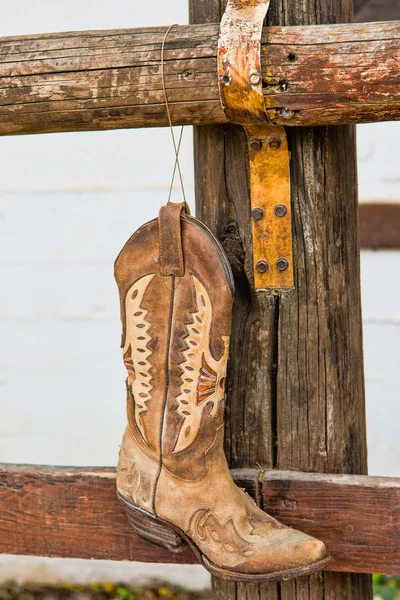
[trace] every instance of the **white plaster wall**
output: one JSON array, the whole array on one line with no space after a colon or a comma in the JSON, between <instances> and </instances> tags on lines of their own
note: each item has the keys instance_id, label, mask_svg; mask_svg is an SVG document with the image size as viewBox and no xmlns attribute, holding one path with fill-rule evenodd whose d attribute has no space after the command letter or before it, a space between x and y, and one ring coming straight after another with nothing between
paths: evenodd
<instances>
[{"instance_id":1,"label":"white plaster wall","mask_svg":"<svg viewBox=\"0 0 400 600\"><path fill-rule=\"evenodd\" d=\"M174 158L168 130L163 129L0 138L0 462L90 465L115 465L124 419L124 372L119 350L120 332L117 291L113 279L113 261L125 241L142 222L154 217L166 199ZM362 270L370 474L400 476L399 348L400 344L399 274L400 256L397 252L362 252ZM0 36L61 30L98 29L187 22L186 0L144 2L71 0L61 3L23 0L2 10ZM400 123L359 126L359 171L361 200L400 200L400 176L397 151ZM0 580L15 576L27 578L124 579L132 581L148 577L148 566L3 557L0 561ZM185 582L199 587L208 583L208 575L199 567L155 567L149 573L174 580L180 572ZM181 154L188 195L193 201L192 135L187 127Z\"/></svg>"}]
</instances>

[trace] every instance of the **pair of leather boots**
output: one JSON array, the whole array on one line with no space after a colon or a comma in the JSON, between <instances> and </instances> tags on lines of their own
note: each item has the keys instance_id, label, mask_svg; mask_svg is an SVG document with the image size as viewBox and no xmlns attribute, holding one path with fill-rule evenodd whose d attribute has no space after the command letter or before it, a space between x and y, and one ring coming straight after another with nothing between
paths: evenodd
<instances>
[{"instance_id":1,"label":"pair of leather boots","mask_svg":"<svg viewBox=\"0 0 400 600\"><path fill-rule=\"evenodd\" d=\"M224 426L225 378L228 357L234 284L230 266L222 248L208 228L190 216L186 205L169 203L160 209L159 218L142 226L127 242L115 263L115 275L120 295L121 307L123 359L127 370L127 425L120 451L117 475L117 492L136 533L175 552L190 546L206 569L214 575L240 582L278 581L318 571L331 561L322 542L299 531L286 527L258 508L251 498L233 482L223 450Z\"/></svg>"}]
</instances>

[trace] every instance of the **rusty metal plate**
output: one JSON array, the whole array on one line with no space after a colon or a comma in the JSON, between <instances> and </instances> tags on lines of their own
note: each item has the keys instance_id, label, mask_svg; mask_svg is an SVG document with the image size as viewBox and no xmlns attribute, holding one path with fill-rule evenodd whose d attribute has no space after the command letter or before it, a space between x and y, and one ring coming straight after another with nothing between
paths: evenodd
<instances>
[{"instance_id":1,"label":"rusty metal plate","mask_svg":"<svg viewBox=\"0 0 400 600\"><path fill-rule=\"evenodd\" d=\"M261 68L261 39L263 22L269 8L270 0L229 0L227 7L221 22L218 49L218 74L221 102L227 116L231 121L242 124L260 121L268 121L264 104Z\"/></svg>"},{"instance_id":2,"label":"rusty metal plate","mask_svg":"<svg viewBox=\"0 0 400 600\"><path fill-rule=\"evenodd\" d=\"M226 11L221 22L218 50L218 74L221 102L225 112L230 121L240 124L245 128L248 139L250 163L250 188L252 219L252 232L255 291L293 288L293 258L290 201L290 160L286 136L284 128L275 126L269 122L264 103L261 67L261 39L263 22L269 7L270 0L229 0Z\"/></svg>"},{"instance_id":3,"label":"rusty metal plate","mask_svg":"<svg viewBox=\"0 0 400 600\"><path fill-rule=\"evenodd\" d=\"M290 158L285 130L283 127L271 126L264 124L245 125L248 142L250 163L251 208L252 225L254 276L256 291L276 289L290 289L294 287L290 191Z\"/></svg>"}]
</instances>

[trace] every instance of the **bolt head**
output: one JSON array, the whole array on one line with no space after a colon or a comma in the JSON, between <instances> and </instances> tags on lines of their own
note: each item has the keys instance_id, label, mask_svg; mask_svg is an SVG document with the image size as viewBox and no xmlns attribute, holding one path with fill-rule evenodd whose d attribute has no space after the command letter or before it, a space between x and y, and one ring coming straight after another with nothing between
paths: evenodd
<instances>
[{"instance_id":1,"label":"bolt head","mask_svg":"<svg viewBox=\"0 0 400 600\"><path fill-rule=\"evenodd\" d=\"M288 210L286 206L282 204L279 204L275 207L274 212L277 217L283 217L287 214Z\"/></svg>"},{"instance_id":2,"label":"bolt head","mask_svg":"<svg viewBox=\"0 0 400 600\"><path fill-rule=\"evenodd\" d=\"M277 137L272 137L269 141L269 147L274 150L278 150L281 145L281 139Z\"/></svg>"},{"instance_id":3,"label":"bolt head","mask_svg":"<svg viewBox=\"0 0 400 600\"><path fill-rule=\"evenodd\" d=\"M256 72L252 73L251 73L249 77L249 82L250 80L251 85L257 85L261 82L261 78L262 79L260 74Z\"/></svg>"},{"instance_id":4,"label":"bolt head","mask_svg":"<svg viewBox=\"0 0 400 600\"><path fill-rule=\"evenodd\" d=\"M289 265L289 261L285 258L282 257L277 260L276 265L278 269L278 270L283 271L288 269Z\"/></svg>"},{"instance_id":5,"label":"bolt head","mask_svg":"<svg viewBox=\"0 0 400 600\"><path fill-rule=\"evenodd\" d=\"M256 221L260 220L263 216L263 210L260 208L257 207L253 209L251 213L253 219Z\"/></svg>"},{"instance_id":6,"label":"bolt head","mask_svg":"<svg viewBox=\"0 0 400 600\"><path fill-rule=\"evenodd\" d=\"M250 147L252 151L258 152L262 147L262 140L258 139L253 139L250 143Z\"/></svg>"},{"instance_id":7,"label":"bolt head","mask_svg":"<svg viewBox=\"0 0 400 600\"><path fill-rule=\"evenodd\" d=\"M269 266L268 262L264 260L261 260L257 262L256 267L257 271L261 273L264 273L268 271L269 267Z\"/></svg>"}]
</instances>

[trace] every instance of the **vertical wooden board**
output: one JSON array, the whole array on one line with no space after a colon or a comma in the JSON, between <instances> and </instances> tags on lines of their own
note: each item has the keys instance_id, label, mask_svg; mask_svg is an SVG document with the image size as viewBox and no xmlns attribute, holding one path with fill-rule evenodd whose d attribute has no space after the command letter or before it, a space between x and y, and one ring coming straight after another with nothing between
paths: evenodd
<instances>
[{"instance_id":1,"label":"vertical wooden board","mask_svg":"<svg viewBox=\"0 0 400 600\"><path fill-rule=\"evenodd\" d=\"M356 182L355 140L353 128L343 127L297 130L292 137L293 214L297 259L296 290L282 297L279 328L278 427L281 432L278 453L278 467L334 473L366 473L366 446L360 284ZM314 186L302 186L303 181L316 181Z\"/></svg>"},{"instance_id":2,"label":"vertical wooden board","mask_svg":"<svg viewBox=\"0 0 400 600\"><path fill-rule=\"evenodd\" d=\"M194 140L196 183L196 198L197 216L210 227L221 241L228 256L235 279L235 297L230 348L230 373L227 383L226 434L226 452L232 469L259 464L265 467L274 466L275 440L271 426L275 409L274 403L264 401L273 395L274 358L276 349L275 327L277 296L254 293L251 242L250 205L246 163L247 157L247 143L243 128L237 126L195 127ZM266 366L262 370L257 367L263 360Z\"/></svg>"},{"instance_id":3,"label":"vertical wooden board","mask_svg":"<svg viewBox=\"0 0 400 600\"><path fill-rule=\"evenodd\" d=\"M350 127L323 127L319 128L298 128L288 134L292 158L291 175L295 265L295 290L282 296L279 308L277 388L277 466L282 469L340 473L367 473L367 465L359 264L356 151L354 129ZM372 598L371 578L367 575L329 574L280 583L281 600L357 598L364 600ZM308 0L300 5L289 0L279 0L271 5L268 24L291 25L348 22L352 20L352 0Z\"/></svg>"},{"instance_id":4,"label":"vertical wooden board","mask_svg":"<svg viewBox=\"0 0 400 600\"><path fill-rule=\"evenodd\" d=\"M223 126L195 127L194 138L196 202L197 214L216 234L221 241L228 256L234 274L236 291L233 312L233 323L230 350L230 364L227 385L227 398L225 440L226 453L231 467L235 468L258 465L269 469L275 465L275 433L273 425L276 420L276 411L274 386L277 343L276 331L278 296L271 294L255 294L254 284L248 170L248 152L246 135L241 127L233 125ZM261 586L238 584L213 578L213 595L215 599L224 600L235 598L239 600L279 600L279 591L275 583ZM220 21L225 2L190 0L191 23Z\"/></svg>"},{"instance_id":5,"label":"vertical wooden board","mask_svg":"<svg viewBox=\"0 0 400 600\"><path fill-rule=\"evenodd\" d=\"M268 293L255 294L253 283L247 153L244 135L239 127L225 126L216 128L197 128L195 135L196 190L198 214L217 234L223 243L233 268L237 288L230 359L226 432L228 458L232 467L253 466L257 463L266 468L276 467L303 470L366 473L365 423L362 366L357 227L354 133L351 128L298 129L289 134L289 145L293 158L291 170L296 289L279 297ZM275 585L249 586L213 581L214 596L220 600L231 598L265 598L269 600L336 600L342 597L369 600L372 596L371 579L367 576L343 574L321 574ZM269 24L286 25L351 21L352 0L307 0L303 3L286 0L271 1ZM206 22L221 16L218 2L206 0L200 3L191 0L191 22Z\"/></svg>"}]
</instances>

